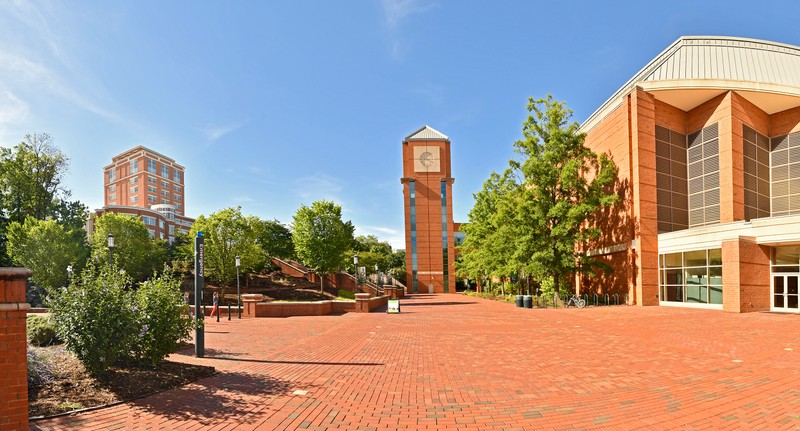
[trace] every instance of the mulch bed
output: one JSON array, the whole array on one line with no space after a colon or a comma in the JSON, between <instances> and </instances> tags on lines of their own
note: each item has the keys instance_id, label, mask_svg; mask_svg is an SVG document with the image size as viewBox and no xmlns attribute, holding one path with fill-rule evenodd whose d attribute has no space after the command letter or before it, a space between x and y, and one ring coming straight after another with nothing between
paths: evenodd
<instances>
[{"instance_id":1,"label":"mulch bed","mask_svg":"<svg viewBox=\"0 0 800 431\"><path fill-rule=\"evenodd\" d=\"M216 370L212 367L165 361L155 368L147 368L134 364L122 364L112 368L105 374L95 377L90 375L76 358L62 346L28 347L50 357L53 371L53 381L40 387L29 387L29 417L47 416L134 399L149 394L181 386L199 379L213 375Z\"/></svg>"}]
</instances>

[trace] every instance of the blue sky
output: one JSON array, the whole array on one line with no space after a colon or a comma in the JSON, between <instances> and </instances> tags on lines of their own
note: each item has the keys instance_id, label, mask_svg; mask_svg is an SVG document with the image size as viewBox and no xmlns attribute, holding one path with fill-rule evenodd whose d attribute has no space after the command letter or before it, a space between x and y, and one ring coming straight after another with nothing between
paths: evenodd
<instances>
[{"instance_id":1,"label":"blue sky","mask_svg":"<svg viewBox=\"0 0 800 431\"><path fill-rule=\"evenodd\" d=\"M426 124L450 136L452 144L455 220L466 221L473 197L492 170L503 171L520 134L527 97L542 97L549 93L566 102L580 123L630 77L681 35L723 35L755 38L800 45L797 23L800 3L737 1L606 2L460 1L389 0L252 2L170 1L0 1L0 146L14 146L28 132L48 132L71 161L64 185L92 209L102 206L102 169L115 154L140 144L170 156L186 167L186 215L194 216L241 204L244 213L289 223L298 206L325 198L339 203L360 234L373 234L403 249L403 211L401 177L401 142L405 136Z\"/></svg>"}]
</instances>

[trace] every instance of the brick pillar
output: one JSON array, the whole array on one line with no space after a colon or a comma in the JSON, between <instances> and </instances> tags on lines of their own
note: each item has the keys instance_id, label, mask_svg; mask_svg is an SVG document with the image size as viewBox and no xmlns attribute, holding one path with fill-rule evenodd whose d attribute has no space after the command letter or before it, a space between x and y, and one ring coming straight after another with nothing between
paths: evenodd
<instances>
[{"instance_id":1,"label":"brick pillar","mask_svg":"<svg viewBox=\"0 0 800 431\"><path fill-rule=\"evenodd\" d=\"M247 318L252 317L257 317L256 311L256 307L257 303L264 301L264 295L260 294L241 294L243 307L242 316Z\"/></svg>"},{"instance_id":2,"label":"brick pillar","mask_svg":"<svg viewBox=\"0 0 800 431\"><path fill-rule=\"evenodd\" d=\"M0 430L4 431L17 430L29 430L28 415L27 356L26 321L27 310L31 307L25 301L26 281L33 273L23 268L0 268L0 389Z\"/></svg>"},{"instance_id":3,"label":"brick pillar","mask_svg":"<svg viewBox=\"0 0 800 431\"><path fill-rule=\"evenodd\" d=\"M740 237L735 240L726 241L722 242L722 254L723 266L722 270L723 290L723 311L734 312L768 311L770 307L770 248L756 244L755 238L745 237Z\"/></svg>"},{"instance_id":4,"label":"brick pillar","mask_svg":"<svg viewBox=\"0 0 800 431\"><path fill-rule=\"evenodd\" d=\"M356 293L355 298L356 303L355 312L366 313L370 312L369 307L370 293Z\"/></svg>"}]
</instances>

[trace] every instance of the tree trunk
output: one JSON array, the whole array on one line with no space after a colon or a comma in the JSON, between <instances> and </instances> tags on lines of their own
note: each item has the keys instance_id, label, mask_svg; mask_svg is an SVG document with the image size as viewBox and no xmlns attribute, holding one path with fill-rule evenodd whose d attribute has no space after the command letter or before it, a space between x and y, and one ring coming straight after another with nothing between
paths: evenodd
<instances>
[{"instance_id":1,"label":"tree trunk","mask_svg":"<svg viewBox=\"0 0 800 431\"><path fill-rule=\"evenodd\" d=\"M320 275L320 292L323 293L324 293L324 277L321 273Z\"/></svg>"}]
</instances>

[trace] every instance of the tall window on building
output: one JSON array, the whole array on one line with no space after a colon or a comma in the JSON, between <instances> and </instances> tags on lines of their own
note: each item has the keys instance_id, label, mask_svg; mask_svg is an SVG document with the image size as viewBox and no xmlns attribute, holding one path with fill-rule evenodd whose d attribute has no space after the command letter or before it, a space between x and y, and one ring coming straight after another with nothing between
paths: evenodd
<instances>
[{"instance_id":1,"label":"tall window on building","mask_svg":"<svg viewBox=\"0 0 800 431\"><path fill-rule=\"evenodd\" d=\"M162 171L161 176L165 178L170 178L170 168L166 164L162 163Z\"/></svg>"},{"instance_id":2,"label":"tall window on building","mask_svg":"<svg viewBox=\"0 0 800 431\"><path fill-rule=\"evenodd\" d=\"M411 279L412 288L412 292L418 293L418 282L417 278L418 264L417 235L416 222L416 199L415 184L414 180L409 182L410 198L410 214L411 248L412 281Z\"/></svg>"},{"instance_id":3,"label":"tall window on building","mask_svg":"<svg viewBox=\"0 0 800 431\"><path fill-rule=\"evenodd\" d=\"M800 132L771 138L771 160L772 182L771 187L772 216L795 214L800 214Z\"/></svg>"},{"instance_id":4,"label":"tall window on building","mask_svg":"<svg viewBox=\"0 0 800 431\"><path fill-rule=\"evenodd\" d=\"M112 168L107 171L108 182L112 182L115 181L116 177L115 172L115 168Z\"/></svg>"},{"instance_id":5,"label":"tall window on building","mask_svg":"<svg viewBox=\"0 0 800 431\"><path fill-rule=\"evenodd\" d=\"M130 163L130 174L134 174L138 173L138 160L131 160Z\"/></svg>"},{"instance_id":6,"label":"tall window on building","mask_svg":"<svg viewBox=\"0 0 800 431\"><path fill-rule=\"evenodd\" d=\"M743 163L744 185L744 206L745 220L750 220L754 218L769 217L770 213L770 139L744 124L743 129Z\"/></svg>"},{"instance_id":7,"label":"tall window on building","mask_svg":"<svg viewBox=\"0 0 800 431\"><path fill-rule=\"evenodd\" d=\"M688 140L688 190L689 226L692 227L718 223L720 219L720 189L718 123L715 123L689 135Z\"/></svg>"},{"instance_id":8,"label":"tall window on building","mask_svg":"<svg viewBox=\"0 0 800 431\"><path fill-rule=\"evenodd\" d=\"M182 176L182 172L177 169L174 169L173 174L174 174L173 181L179 183L183 182L181 180Z\"/></svg>"},{"instance_id":9,"label":"tall window on building","mask_svg":"<svg viewBox=\"0 0 800 431\"><path fill-rule=\"evenodd\" d=\"M657 215L659 232L669 232L688 228L687 163L686 135L660 126L656 126Z\"/></svg>"},{"instance_id":10,"label":"tall window on building","mask_svg":"<svg viewBox=\"0 0 800 431\"><path fill-rule=\"evenodd\" d=\"M446 181L441 181L440 185L441 191L441 208L442 212L441 216L442 224L442 240L443 262L443 271L444 293L449 293L449 267L448 232L447 219L448 221L447 212L447 185Z\"/></svg>"},{"instance_id":11,"label":"tall window on building","mask_svg":"<svg viewBox=\"0 0 800 431\"><path fill-rule=\"evenodd\" d=\"M147 159L147 168L148 172L155 174L157 173L156 161L152 159Z\"/></svg>"}]
</instances>

